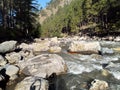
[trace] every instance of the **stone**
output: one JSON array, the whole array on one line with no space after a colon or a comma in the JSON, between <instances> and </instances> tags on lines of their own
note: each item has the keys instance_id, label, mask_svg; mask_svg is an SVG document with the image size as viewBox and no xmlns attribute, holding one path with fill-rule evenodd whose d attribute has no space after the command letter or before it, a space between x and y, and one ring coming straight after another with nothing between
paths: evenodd
<instances>
[{"instance_id":1,"label":"stone","mask_svg":"<svg viewBox=\"0 0 120 90\"><path fill-rule=\"evenodd\" d=\"M23 50L18 53L22 56L21 60L26 60L31 58L34 57L33 51L31 50Z\"/></svg>"},{"instance_id":2,"label":"stone","mask_svg":"<svg viewBox=\"0 0 120 90\"><path fill-rule=\"evenodd\" d=\"M52 37L54 38L50 38L50 43L52 46L57 45L60 43L61 42L59 42L57 37Z\"/></svg>"},{"instance_id":3,"label":"stone","mask_svg":"<svg viewBox=\"0 0 120 90\"><path fill-rule=\"evenodd\" d=\"M7 54L6 54L5 58L9 61L8 62L12 64L17 62L20 61L22 56L18 53L14 52L11 53Z\"/></svg>"},{"instance_id":4,"label":"stone","mask_svg":"<svg viewBox=\"0 0 120 90\"><path fill-rule=\"evenodd\" d=\"M120 47L116 47L118 48L113 48L114 51L120 52Z\"/></svg>"},{"instance_id":5,"label":"stone","mask_svg":"<svg viewBox=\"0 0 120 90\"><path fill-rule=\"evenodd\" d=\"M73 40L76 41L80 39L81 40L79 36L73 36Z\"/></svg>"},{"instance_id":6,"label":"stone","mask_svg":"<svg viewBox=\"0 0 120 90\"><path fill-rule=\"evenodd\" d=\"M18 77L18 75L12 75L11 77L10 75L10 80L13 81L17 79Z\"/></svg>"},{"instance_id":7,"label":"stone","mask_svg":"<svg viewBox=\"0 0 120 90\"><path fill-rule=\"evenodd\" d=\"M48 90L49 85L47 80L44 79L39 77L35 77L29 76L31 77L27 77L19 83L17 84L14 90Z\"/></svg>"},{"instance_id":8,"label":"stone","mask_svg":"<svg viewBox=\"0 0 120 90\"><path fill-rule=\"evenodd\" d=\"M21 61L23 62L18 63L18 65L20 68L23 74L24 73L26 75L32 75L41 77L45 78L48 77L54 73L57 75L64 73L68 72L67 71L67 67L65 62L62 57L56 54L42 54L40 55L39 55L30 59L26 61Z\"/></svg>"},{"instance_id":9,"label":"stone","mask_svg":"<svg viewBox=\"0 0 120 90\"><path fill-rule=\"evenodd\" d=\"M41 43L34 43L32 44L33 48L33 52L37 52L46 51L49 49L49 43L48 42L45 42Z\"/></svg>"},{"instance_id":10,"label":"stone","mask_svg":"<svg viewBox=\"0 0 120 90\"><path fill-rule=\"evenodd\" d=\"M109 76L110 74L110 72L108 70L104 69L102 71L101 69L101 74L104 76Z\"/></svg>"},{"instance_id":11,"label":"stone","mask_svg":"<svg viewBox=\"0 0 120 90\"><path fill-rule=\"evenodd\" d=\"M10 78L14 79L13 78L13 75L17 75L19 71L19 68L17 66L11 65L9 65L9 64L5 66L6 72L6 74L10 76Z\"/></svg>"},{"instance_id":12,"label":"stone","mask_svg":"<svg viewBox=\"0 0 120 90\"><path fill-rule=\"evenodd\" d=\"M70 43L72 44L69 45L68 51L70 52L74 52L84 54L99 54L100 50L101 52L101 47L99 42L92 42L78 41L74 41Z\"/></svg>"},{"instance_id":13,"label":"stone","mask_svg":"<svg viewBox=\"0 0 120 90\"><path fill-rule=\"evenodd\" d=\"M61 52L61 47L57 46L54 46L49 48L49 52L53 53L57 53Z\"/></svg>"},{"instance_id":14,"label":"stone","mask_svg":"<svg viewBox=\"0 0 120 90\"><path fill-rule=\"evenodd\" d=\"M119 36L115 38L114 41L119 42L120 40L120 36Z\"/></svg>"},{"instance_id":15,"label":"stone","mask_svg":"<svg viewBox=\"0 0 120 90\"><path fill-rule=\"evenodd\" d=\"M16 48L17 41L6 41L0 44L0 53L4 53L12 51Z\"/></svg>"},{"instance_id":16,"label":"stone","mask_svg":"<svg viewBox=\"0 0 120 90\"><path fill-rule=\"evenodd\" d=\"M17 47L20 48L23 50L32 50L32 46L28 44L24 43L22 43Z\"/></svg>"},{"instance_id":17,"label":"stone","mask_svg":"<svg viewBox=\"0 0 120 90\"><path fill-rule=\"evenodd\" d=\"M8 62L3 58L4 57L0 55L0 65L3 66Z\"/></svg>"},{"instance_id":18,"label":"stone","mask_svg":"<svg viewBox=\"0 0 120 90\"><path fill-rule=\"evenodd\" d=\"M108 90L109 86L107 82L105 81L100 80L96 79L95 80L91 82L91 86L92 85L89 90Z\"/></svg>"}]
</instances>

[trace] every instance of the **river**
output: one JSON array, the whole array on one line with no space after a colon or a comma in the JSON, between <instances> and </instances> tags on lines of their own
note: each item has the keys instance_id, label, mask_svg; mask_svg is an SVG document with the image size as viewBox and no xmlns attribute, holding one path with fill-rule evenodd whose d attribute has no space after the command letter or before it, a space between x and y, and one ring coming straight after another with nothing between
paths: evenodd
<instances>
[{"instance_id":1,"label":"river","mask_svg":"<svg viewBox=\"0 0 120 90\"><path fill-rule=\"evenodd\" d=\"M109 85L109 90L120 90L120 52L114 51L113 48L115 48L120 47L120 43L119 42L105 41L100 41L100 43L102 47L102 56L93 54L94 55L89 55L75 54L71 54L66 51L66 49L63 49L62 53L60 55L63 57L67 64L68 68L68 73L65 75L61 75L56 78L53 83L54 83L54 87L50 90L88 90L90 83L93 79L97 79L107 81ZM66 46L65 48L67 48Z\"/></svg>"},{"instance_id":2,"label":"river","mask_svg":"<svg viewBox=\"0 0 120 90\"><path fill-rule=\"evenodd\" d=\"M50 85L50 89L48 90L88 90L89 86L90 86L90 82L95 79L103 80L107 82L108 82L109 86L109 90L120 90L120 51L115 51L112 49L120 47L120 42L108 41L100 41L100 43L102 47L102 51L101 55L91 54L93 55L85 55L74 53L72 54L67 52L67 45L70 43L64 44L62 42L61 46L64 48L62 48L62 52L59 55L63 57L67 65L68 69L68 70L67 74L62 75L58 76L54 79L53 80ZM7 90L13 90L14 85L7 87Z\"/></svg>"}]
</instances>

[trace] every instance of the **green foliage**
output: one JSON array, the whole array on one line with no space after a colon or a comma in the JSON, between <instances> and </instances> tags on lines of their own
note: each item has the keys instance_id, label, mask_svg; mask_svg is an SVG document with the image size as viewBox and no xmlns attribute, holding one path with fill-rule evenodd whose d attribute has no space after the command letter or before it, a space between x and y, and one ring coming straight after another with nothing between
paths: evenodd
<instances>
[{"instance_id":1,"label":"green foliage","mask_svg":"<svg viewBox=\"0 0 120 90\"><path fill-rule=\"evenodd\" d=\"M76 34L80 32L78 31L88 30L86 29L91 30L92 33L88 33L91 34L98 34L96 35L103 34L108 34L112 32L119 32L120 28L120 1L118 0L72 0L72 1L69 5L65 5L63 8L59 8L58 12L54 15L51 16L45 20L41 27L42 28L41 35L43 36L47 36L49 37L59 35L60 37L62 33L71 34ZM51 0L51 3L49 3L49 6L55 4L56 7L55 1L56 2L60 0Z\"/></svg>"},{"instance_id":2,"label":"green foliage","mask_svg":"<svg viewBox=\"0 0 120 90\"><path fill-rule=\"evenodd\" d=\"M21 38L29 38L33 37L38 36L35 32L39 32L39 29L41 29L37 27L39 27L37 19L36 19L38 15L36 13L38 12L37 7L38 6L34 3L32 3L36 1L33 0L1 0L0 3L0 20L1 20L0 24L1 30L3 33L2 37L0 38L7 38L5 34L6 34L6 32L9 37L10 38L14 39Z\"/></svg>"}]
</instances>

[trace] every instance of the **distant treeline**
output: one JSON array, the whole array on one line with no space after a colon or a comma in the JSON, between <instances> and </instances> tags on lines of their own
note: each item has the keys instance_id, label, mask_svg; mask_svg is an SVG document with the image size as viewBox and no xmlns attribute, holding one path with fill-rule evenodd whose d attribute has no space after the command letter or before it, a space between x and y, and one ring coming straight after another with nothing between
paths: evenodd
<instances>
[{"instance_id":1,"label":"distant treeline","mask_svg":"<svg viewBox=\"0 0 120 90\"><path fill-rule=\"evenodd\" d=\"M39 32L40 26L36 19L38 15L37 14L38 11L36 7L37 7L37 4L35 4L35 0L0 0L0 40L3 39L3 40L6 39L13 39L30 38L39 36Z\"/></svg>"},{"instance_id":2,"label":"distant treeline","mask_svg":"<svg viewBox=\"0 0 120 90\"><path fill-rule=\"evenodd\" d=\"M62 9L60 6L56 14L54 15L52 15L44 21L44 22L41 26L42 31L41 32L42 34L40 35L45 36L61 36L62 33L68 34L69 35L74 34L78 34L80 31L82 34L86 34L91 36L96 35L102 36L105 35L115 35L120 34L120 0L73 0L69 5L65 5ZM52 3L53 4L56 4L54 2L56 2L58 0L53 0L53 2ZM57 5L53 5L55 6ZM49 4L50 6L50 3ZM58 1L59 2L59 0Z\"/></svg>"}]
</instances>

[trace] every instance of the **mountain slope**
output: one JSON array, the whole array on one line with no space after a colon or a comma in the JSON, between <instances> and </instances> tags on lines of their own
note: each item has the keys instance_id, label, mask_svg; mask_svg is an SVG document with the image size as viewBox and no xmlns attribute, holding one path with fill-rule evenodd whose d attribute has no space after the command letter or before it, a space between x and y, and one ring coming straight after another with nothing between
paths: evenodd
<instances>
[{"instance_id":1,"label":"mountain slope","mask_svg":"<svg viewBox=\"0 0 120 90\"><path fill-rule=\"evenodd\" d=\"M92 36L97 35L101 36L113 34L112 35L120 34L120 1L118 0L73 0L68 2L72 2L68 4L66 4L64 3L62 8L58 6L62 4L58 3L54 5L53 6L57 8L56 12L52 7L51 6L47 8L51 10L51 11L54 10L55 12L55 14L53 11L51 15L48 11L49 18L48 16L41 25L41 35L50 37L55 36L61 36L63 33L71 35L81 33L83 34ZM58 0L54 0L56 1ZM51 5L53 4L49 4Z\"/></svg>"},{"instance_id":2,"label":"mountain slope","mask_svg":"<svg viewBox=\"0 0 120 90\"><path fill-rule=\"evenodd\" d=\"M50 17L51 15L55 15L59 8L63 8L65 4L66 5L71 3L70 2L73 0L51 0L51 2L47 4L49 5L44 9L41 10L39 14L39 22L42 24L46 18Z\"/></svg>"}]
</instances>

